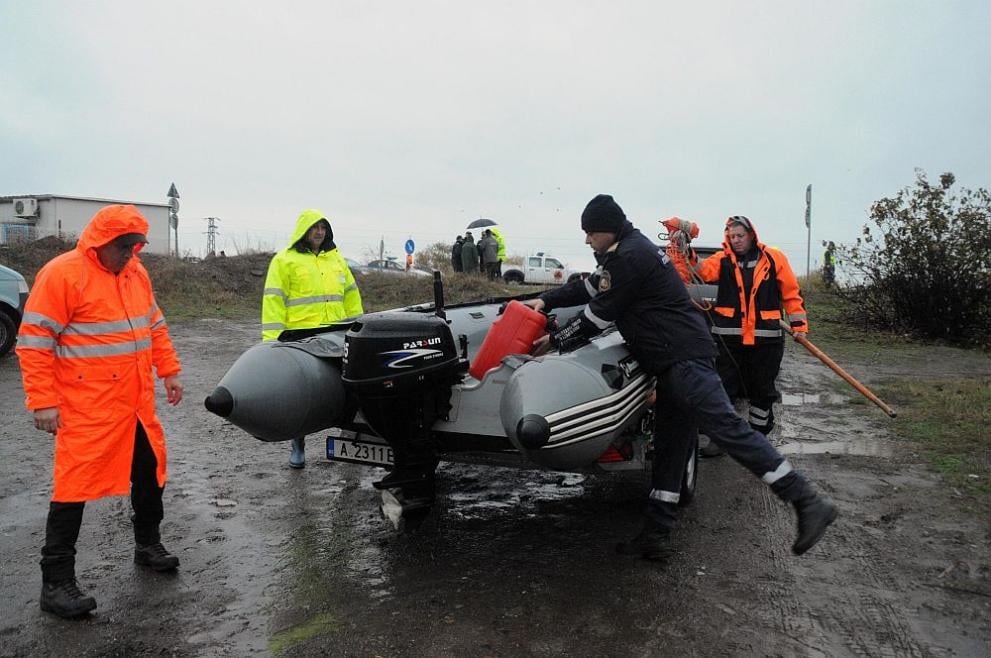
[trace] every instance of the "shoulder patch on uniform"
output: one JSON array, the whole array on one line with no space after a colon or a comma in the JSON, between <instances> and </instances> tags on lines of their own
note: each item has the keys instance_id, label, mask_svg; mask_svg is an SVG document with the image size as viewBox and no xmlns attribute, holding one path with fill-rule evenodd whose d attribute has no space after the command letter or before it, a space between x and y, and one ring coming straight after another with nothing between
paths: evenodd
<instances>
[{"instance_id":1,"label":"shoulder patch on uniform","mask_svg":"<svg viewBox=\"0 0 991 658\"><path fill-rule=\"evenodd\" d=\"M607 270L603 269L600 274L598 289L599 292L605 292L609 290L611 286L611 275Z\"/></svg>"}]
</instances>

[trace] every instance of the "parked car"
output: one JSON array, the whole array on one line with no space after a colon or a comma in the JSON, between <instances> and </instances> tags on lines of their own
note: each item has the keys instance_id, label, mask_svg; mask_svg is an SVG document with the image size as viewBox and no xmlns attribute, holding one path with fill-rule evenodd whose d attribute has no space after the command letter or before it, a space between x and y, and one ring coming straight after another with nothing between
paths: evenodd
<instances>
[{"instance_id":1,"label":"parked car","mask_svg":"<svg viewBox=\"0 0 991 658\"><path fill-rule=\"evenodd\" d=\"M27 299L29 290L27 282L21 274L0 264L0 357L6 355L13 347L21 320L25 303Z\"/></svg>"},{"instance_id":2,"label":"parked car","mask_svg":"<svg viewBox=\"0 0 991 658\"><path fill-rule=\"evenodd\" d=\"M414 268L408 271L406 270L404 265L397 261L385 259L387 260L375 260L368 263L362 270L367 273L374 272L420 276L432 276L428 273Z\"/></svg>"}]
</instances>

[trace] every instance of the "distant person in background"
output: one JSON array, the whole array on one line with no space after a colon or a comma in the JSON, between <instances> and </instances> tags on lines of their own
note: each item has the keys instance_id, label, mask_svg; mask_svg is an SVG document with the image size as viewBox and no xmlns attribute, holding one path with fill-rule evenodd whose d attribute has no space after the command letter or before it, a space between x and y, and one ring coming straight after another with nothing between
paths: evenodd
<instances>
[{"instance_id":1,"label":"distant person in background","mask_svg":"<svg viewBox=\"0 0 991 658\"><path fill-rule=\"evenodd\" d=\"M499 277L498 244L491 231L487 229L483 232L483 236L478 244L481 257L482 266L482 270L489 280L494 280Z\"/></svg>"},{"instance_id":2,"label":"distant person in background","mask_svg":"<svg viewBox=\"0 0 991 658\"><path fill-rule=\"evenodd\" d=\"M35 428L54 435L54 485L48 514L41 564L43 582L40 609L67 619L84 615L96 607L95 599L80 592L74 573L76 546L86 502L110 496L131 495L135 563L161 572L176 569L180 561L162 546L159 527L163 517L163 492L167 477L165 435L155 409L155 374L163 381L168 403L176 406L183 398L179 360L170 339L167 324L154 296L151 281L137 254L147 242L148 222L134 205L110 205L97 212L86 226L74 250L53 258L39 271L25 309L16 350L20 363L27 408L33 412ZM38 451L51 450L50 444L36 446ZM4 558L12 559L14 551L7 550Z\"/></svg>"},{"instance_id":3,"label":"distant person in background","mask_svg":"<svg viewBox=\"0 0 991 658\"><path fill-rule=\"evenodd\" d=\"M458 234L452 247L451 258L452 267L455 272L463 272L462 255L463 237Z\"/></svg>"},{"instance_id":4,"label":"distant person in background","mask_svg":"<svg viewBox=\"0 0 991 658\"><path fill-rule=\"evenodd\" d=\"M496 241L498 245L496 271L496 277L500 279L502 275L501 266L507 257L505 240L497 227L491 227L489 230Z\"/></svg>"},{"instance_id":5,"label":"distant person in background","mask_svg":"<svg viewBox=\"0 0 991 658\"><path fill-rule=\"evenodd\" d=\"M262 299L262 341L276 340L284 330L314 328L331 324L363 313L361 297L351 271L336 246L331 225L320 210L308 209L300 214L288 246L275 254L269 266ZM292 448L289 466L298 469L305 467L305 436L292 439Z\"/></svg>"},{"instance_id":6,"label":"distant person in background","mask_svg":"<svg viewBox=\"0 0 991 658\"><path fill-rule=\"evenodd\" d=\"M478 273L479 267L478 253L472 233L469 230L464 237L464 241L462 245L462 268L464 272L469 274Z\"/></svg>"},{"instance_id":7,"label":"distant person in background","mask_svg":"<svg viewBox=\"0 0 991 658\"><path fill-rule=\"evenodd\" d=\"M834 242L830 241L826 245L826 249L823 258L823 280L826 286L830 286L834 284L835 280L835 269L836 263L835 250L835 246Z\"/></svg>"},{"instance_id":8,"label":"distant person in background","mask_svg":"<svg viewBox=\"0 0 991 658\"><path fill-rule=\"evenodd\" d=\"M711 316L713 323L711 330L716 337L719 350L716 368L731 399L746 397L749 402L749 425L767 437L774 428L773 403L779 399L775 384L784 352L784 332L781 326L783 308L787 314L787 322L795 333L807 334L809 330L806 311L797 279L784 253L759 241L753 223L746 217L737 215L726 220L723 250L702 261L697 273L704 282L718 284L716 299Z\"/></svg>"}]
</instances>

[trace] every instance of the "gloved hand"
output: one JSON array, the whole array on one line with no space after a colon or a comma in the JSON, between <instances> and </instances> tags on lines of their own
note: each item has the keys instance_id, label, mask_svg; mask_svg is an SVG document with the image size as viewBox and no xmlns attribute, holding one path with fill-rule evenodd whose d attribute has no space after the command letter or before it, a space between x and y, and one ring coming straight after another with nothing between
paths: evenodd
<instances>
[{"instance_id":1,"label":"gloved hand","mask_svg":"<svg viewBox=\"0 0 991 658\"><path fill-rule=\"evenodd\" d=\"M567 336L561 336L562 331L555 334L550 334L550 343L557 348L560 353L567 353L575 350L584 345L589 343L590 339L580 334L576 334Z\"/></svg>"}]
</instances>

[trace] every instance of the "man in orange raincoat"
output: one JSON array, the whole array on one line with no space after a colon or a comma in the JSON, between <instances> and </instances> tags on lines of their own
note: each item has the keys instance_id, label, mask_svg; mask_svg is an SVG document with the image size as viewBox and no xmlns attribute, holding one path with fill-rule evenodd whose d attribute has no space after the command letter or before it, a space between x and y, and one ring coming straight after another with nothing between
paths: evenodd
<instances>
[{"instance_id":1,"label":"man in orange raincoat","mask_svg":"<svg viewBox=\"0 0 991 658\"><path fill-rule=\"evenodd\" d=\"M135 563L160 571L174 570L179 560L162 546L158 527L163 517L162 495L166 479L165 434L156 413L153 367L163 380L169 404L181 402L180 364L168 334L164 316L155 301L149 276L137 255L147 240L148 222L133 205L111 205L97 212L83 231L76 248L51 260L39 272L25 309L17 345L28 409L33 413L35 428L55 434L54 483L41 562L43 576L40 609L64 617L82 616L96 607L95 599L82 593L75 578L75 549L85 502L107 496L130 494L134 515Z\"/></svg>"}]
</instances>

